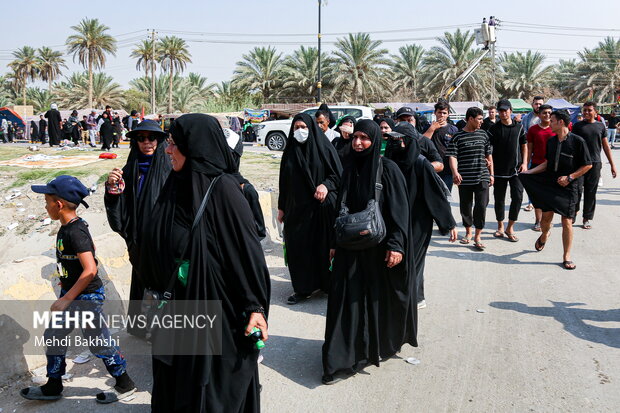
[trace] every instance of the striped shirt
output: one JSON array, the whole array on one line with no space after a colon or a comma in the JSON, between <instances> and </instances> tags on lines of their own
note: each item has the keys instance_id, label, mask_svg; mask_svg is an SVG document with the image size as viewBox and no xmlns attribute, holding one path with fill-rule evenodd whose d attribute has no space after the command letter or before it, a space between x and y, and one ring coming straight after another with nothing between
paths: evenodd
<instances>
[{"instance_id":1,"label":"striped shirt","mask_svg":"<svg viewBox=\"0 0 620 413\"><path fill-rule=\"evenodd\" d=\"M487 167L486 156L491 155L491 147L489 137L484 130L479 129L473 132L460 131L454 135L446 151L446 156L456 158L458 165L458 173L462 176L462 181L461 185L475 185L483 181L490 182L490 175Z\"/></svg>"}]
</instances>

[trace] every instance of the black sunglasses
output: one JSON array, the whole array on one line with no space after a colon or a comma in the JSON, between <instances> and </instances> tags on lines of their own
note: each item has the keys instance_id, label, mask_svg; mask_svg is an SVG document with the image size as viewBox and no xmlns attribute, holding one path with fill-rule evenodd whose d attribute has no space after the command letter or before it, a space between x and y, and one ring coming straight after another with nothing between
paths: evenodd
<instances>
[{"instance_id":1,"label":"black sunglasses","mask_svg":"<svg viewBox=\"0 0 620 413\"><path fill-rule=\"evenodd\" d=\"M158 139L153 135L149 134L150 135L138 135L136 138L137 141L141 143L142 143L146 140L148 140L151 142L152 142Z\"/></svg>"}]
</instances>

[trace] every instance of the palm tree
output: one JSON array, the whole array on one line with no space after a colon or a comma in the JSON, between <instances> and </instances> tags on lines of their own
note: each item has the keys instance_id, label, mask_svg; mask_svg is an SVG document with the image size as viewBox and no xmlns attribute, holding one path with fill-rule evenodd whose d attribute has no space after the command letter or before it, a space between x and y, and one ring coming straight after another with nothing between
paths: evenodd
<instances>
[{"instance_id":1,"label":"palm tree","mask_svg":"<svg viewBox=\"0 0 620 413\"><path fill-rule=\"evenodd\" d=\"M153 41L147 39L138 44L131 52L130 57L137 59L136 66L136 70L144 70L146 78L148 76L151 69L154 61L154 56Z\"/></svg>"},{"instance_id":2,"label":"palm tree","mask_svg":"<svg viewBox=\"0 0 620 413\"><path fill-rule=\"evenodd\" d=\"M427 84L428 91L437 98L443 96L453 81L457 79L482 52L482 50L473 50L472 46L475 38L469 31L463 32L458 28L454 34L445 31L443 38L437 38L441 45L432 47L424 60L424 66L428 74L425 80ZM457 91L454 97L455 100L484 100L488 100L494 94L490 90L490 61L485 59L481 64Z\"/></svg>"},{"instance_id":3,"label":"palm tree","mask_svg":"<svg viewBox=\"0 0 620 413\"><path fill-rule=\"evenodd\" d=\"M9 65L13 70L16 76L19 80L15 86L21 86L23 99L22 100L22 104L26 105L27 81L28 79L35 80L39 74L39 62L36 56L34 47L25 46L13 52L14 59Z\"/></svg>"},{"instance_id":4,"label":"palm tree","mask_svg":"<svg viewBox=\"0 0 620 413\"><path fill-rule=\"evenodd\" d=\"M504 78L503 85L509 95L521 98L527 98L538 92L548 84L548 77L551 67L541 67L546 57L546 56L539 52L533 52L529 49L525 54L518 52L510 54L506 53L500 56L499 63L504 72Z\"/></svg>"},{"instance_id":5,"label":"palm tree","mask_svg":"<svg viewBox=\"0 0 620 413\"><path fill-rule=\"evenodd\" d=\"M86 107L89 102L87 99L92 99L93 108L103 108L107 105L114 107L121 107L124 102L124 95L120 85L114 82L112 77L102 73L96 73L91 76L85 72L80 73L74 73L64 82L62 82L56 86L60 105L66 107ZM92 97L87 98L89 89L92 93Z\"/></svg>"},{"instance_id":6,"label":"palm tree","mask_svg":"<svg viewBox=\"0 0 620 413\"><path fill-rule=\"evenodd\" d=\"M182 72L185 68L187 63L191 63L191 56L189 53L185 40L175 36L166 36L160 40L160 44L158 49L158 59L164 71L168 72L169 76L169 86L168 113L172 113L173 97L173 82L174 72Z\"/></svg>"},{"instance_id":7,"label":"palm tree","mask_svg":"<svg viewBox=\"0 0 620 413\"><path fill-rule=\"evenodd\" d=\"M69 54L73 54L74 62L77 56L79 63L88 69L88 98L87 103L89 108L93 108L93 70L105 67L106 59L106 54L111 54L115 57L116 47L116 40L110 35L106 33L110 28L98 22L98 19L91 19L85 18L76 26L71 27L77 34L70 35L66 41Z\"/></svg>"},{"instance_id":8,"label":"palm tree","mask_svg":"<svg viewBox=\"0 0 620 413\"><path fill-rule=\"evenodd\" d=\"M294 51L292 55L287 56L283 62L283 67L284 81L282 85L282 95L291 97L296 101L305 101L312 102L317 93L318 55L318 49L314 47L306 47L302 46ZM321 60L322 84L322 90L327 93L331 85L333 72L332 67L332 61L327 54L321 53Z\"/></svg>"},{"instance_id":9,"label":"palm tree","mask_svg":"<svg viewBox=\"0 0 620 413\"><path fill-rule=\"evenodd\" d=\"M216 85L213 83L208 83L207 77L202 76L196 73L190 72L186 79L188 83L196 89L197 95L200 99L205 101L213 96Z\"/></svg>"},{"instance_id":10,"label":"palm tree","mask_svg":"<svg viewBox=\"0 0 620 413\"><path fill-rule=\"evenodd\" d=\"M8 75L0 75L0 107L6 106L12 104L12 97L13 93L10 79Z\"/></svg>"},{"instance_id":11,"label":"palm tree","mask_svg":"<svg viewBox=\"0 0 620 413\"><path fill-rule=\"evenodd\" d=\"M606 37L603 41L599 42L598 46L592 50L586 49L578 54L582 60L577 67L577 75L574 79L573 86L579 91L576 98L595 100L606 103L615 101L620 84L620 39L616 40L611 37Z\"/></svg>"},{"instance_id":12,"label":"palm tree","mask_svg":"<svg viewBox=\"0 0 620 413\"><path fill-rule=\"evenodd\" d=\"M269 101L279 85L279 81L281 76L282 60L282 54L277 52L275 48L256 47L247 54L242 55L242 60L236 63L237 66L234 72L233 80L238 88L244 88L250 91L256 91L260 92L265 102Z\"/></svg>"},{"instance_id":13,"label":"palm tree","mask_svg":"<svg viewBox=\"0 0 620 413\"><path fill-rule=\"evenodd\" d=\"M157 107L166 107L168 103L169 77L165 74L155 77L155 92L156 100L155 104L156 108L151 108L152 113L156 112ZM151 97L151 78L143 76L135 79L129 82L130 86L134 89ZM182 79L177 73L173 77L173 90L176 90L180 86Z\"/></svg>"},{"instance_id":14,"label":"palm tree","mask_svg":"<svg viewBox=\"0 0 620 413\"><path fill-rule=\"evenodd\" d=\"M575 89L575 84L578 77L577 72L578 72L576 59L563 60L561 59L558 64L554 65L552 69L551 82L552 87L558 91L563 96L570 101L576 96L577 92Z\"/></svg>"},{"instance_id":15,"label":"palm tree","mask_svg":"<svg viewBox=\"0 0 620 413\"><path fill-rule=\"evenodd\" d=\"M34 88L28 88L27 93L27 97L29 104L32 104L35 112L42 112L48 109L52 103L52 96L48 89L46 90L36 87Z\"/></svg>"},{"instance_id":16,"label":"palm tree","mask_svg":"<svg viewBox=\"0 0 620 413\"><path fill-rule=\"evenodd\" d=\"M51 96L52 90L52 82L61 75L61 67L67 68L62 53L63 52L55 51L48 47L43 47L38 50L38 56L40 71L40 76L43 81L48 81L48 90Z\"/></svg>"},{"instance_id":17,"label":"palm tree","mask_svg":"<svg viewBox=\"0 0 620 413\"><path fill-rule=\"evenodd\" d=\"M342 99L351 99L353 103L367 103L370 96L378 96L389 87L385 74L390 61L386 58L387 50L380 48L382 41L372 41L368 33L358 33L356 34L349 34L347 38L337 40L335 53L336 59L334 82L334 91L339 93Z\"/></svg>"},{"instance_id":18,"label":"palm tree","mask_svg":"<svg viewBox=\"0 0 620 413\"><path fill-rule=\"evenodd\" d=\"M395 86L411 90L413 102L417 102L420 97L420 79L424 76L422 64L425 51L421 45L412 44L403 46L399 48L399 54L392 56L393 62L391 66L393 72L395 76Z\"/></svg>"}]
</instances>

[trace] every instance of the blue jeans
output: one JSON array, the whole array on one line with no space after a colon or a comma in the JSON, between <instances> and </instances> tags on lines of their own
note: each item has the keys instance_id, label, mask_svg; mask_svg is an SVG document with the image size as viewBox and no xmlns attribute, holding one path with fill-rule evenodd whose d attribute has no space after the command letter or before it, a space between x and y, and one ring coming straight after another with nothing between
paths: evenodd
<instances>
[{"instance_id":1,"label":"blue jeans","mask_svg":"<svg viewBox=\"0 0 620 413\"><path fill-rule=\"evenodd\" d=\"M614 128L615 129L610 128L609 130L608 128L608 141L610 145L613 145L614 142L616 137L616 129Z\"/></svg>"},{"instance_id":2,"label":"blue jeans","mask_svg":"<svg viewBox=\"0 0 620 413\"><path fill-rule=\"evenodd\" d=\"M104 365L108 371L113 377L117 377L126 372L126 362L117 346L94 345L89 347L91 352L97 357L103 360ZM76 298L63 314L62 322L59 324L64 324L64 317L67 311L75 312L81 309L95 312L95 320L98 320L102 312L103 303L105 299L104 288L100 287L95 293L81 294ZM61 378L66 372L66 365L65 358L67 347L63 345L57 345L53 346L48 346L46 350L47 364L47 377L54 378ZM98 338L100 342L110 342L110 334L106 326L101 327L98 322L94 321L95 328L82 328L82 333L83 337L90 340L94 340ZM57 339L58 342L69 335L73 331L73 327L61 328L50 328L45 329L44 336L46 340L51 339ZM66 294L66 290L61 290L60 298Z\"/></svg>"},{"instance_id":3,"label":"blue jeans","mask_svg":"<svg viewBox=\"0 0 620 413\"><path fill-rule=\"evenodd\" d=\"M440 173L439 175L440 177L446 185L449 191L452 192L453 184L453 177L451 173L443 174L445 173Z\"/></svg>"}]
</instances>

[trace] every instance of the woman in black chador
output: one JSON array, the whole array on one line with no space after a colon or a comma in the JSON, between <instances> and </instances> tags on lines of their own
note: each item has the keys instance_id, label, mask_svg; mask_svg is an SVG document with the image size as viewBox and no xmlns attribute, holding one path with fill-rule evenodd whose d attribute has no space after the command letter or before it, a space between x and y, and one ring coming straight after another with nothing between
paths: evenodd
<instances>
[{"instance_id":1,"label":"woman in black chador","mask_svg":"<svg viewBox=\"0 0 620 413\"><path fill-rule=\"evenodd\" d=\"M442 234L450 232L450 241L454 242L457 236L456 223L452 215L449 201L447 188L435 171L432 165L420 152L420 148L416 139L406 129L396 125L387 144L385 156L395 162L399 167L406 179L409 199L410 212L409 257L409 267L415 269L410 280L411 294L409 316L416 320L417 316L416 308L424 308L426 304L424 296L424 271L426 254L430 243L433 227L433 220L437 223L439 229ZM416 327L417 321L410 325Z\"/></svg>"},{"instance_id":2,"label":"woman in black chador","mask_svg":"<svg viewBox=\"0 0 620 413\"><path fill-rule=\"evenodd\" d=\"M288 298L288 304L294 304L308 298L317 289L327 290L327 284L329 277L329 253L335 216L335 203L342 170L341 164L335 149L313 119L308 114L299 114L294 117L281 163L279 183L278 220L284 223L284 237L288 263L294 294Z\"/></svg>"},{"instance_id":3,"label":"woman in black chador","mask_svg":"<svg viewBox=\"0 0 620 413\"><path fill-rule=\"evenodd\" d=\"M354 373L368 363L378 366L381 359L393 356L406 341L416 347L415 337L406 337L408 301L409 297L407 273L407 238L409 222L409 211L405 179L398 167L393 161L379 156L382 138L379 126L373 120L360 120L355 126L351 151L345 160L342 181L338 197L338 206L346 191L346 204L351 214L365 209L370 199L375 197L376 176L380 164L382 165L381 184L378 201L387 230L385 239L378 246L362 250L349 250L336 246L328 300L325 339L323 347L323 383L331 384L339 380L341 375Z\"/></svg>"},{"instance_id":4,"label":"woman in black chador","mask_svg":"<svg viewBox=\"0 0 620 413\"><path fill-rule=\"evenodd\" d=\"M171 300L190 300L196 307L204 300L215 300L221 302L221 355L182 355L170 356L153 354L153 367L152 412L258 412L260 408L257 351L245 333L255 327L259 328L267 339L266 317L270 296L269 275L251 211L236 179L231 175L236 166L220 125L215 118L202 114L188 114L178 118L171 128L166 151L170 157L173 169L154 208L144 239L142 259L141 270L149 277L144 279L147 287L161 292L166 291L173 274L175 284ZM206 207L195 228L190 230L210 183L214 182ZM175 345L194 343L200 338L200 332L193 331L175 339ZM177 260L189 262L186 278L180 270L176 275Z\"/></svg>"},{"instance_id":5,"label":"woman in black chador","mask_svg":"<svg viewBox=\"0 0 620 413\"><path fill-rule=\"evenodd\" d=\"M101 122L99 131L100 133L100 139L102 143L102 147L101 150L110 150L113 141L114 133L114 129L110 118L109 117L108 112L104 111L101 118Z\"/></svg>"},{"instance_id":6,"label":"woman in black chador","mask_svg":"<svg viewBox=\"0 0 620 413\"><path fill-rule=\"evenodd\" d=\"M130 261L132 265L131 287L129 296L130 300L128 315L140 315L140 302L143 298L144 286L140 278L139 264L140 242L144 229L144 225L150 225L150 218L152 209L169 174L171 169L169 158L165 153L165 134L154 121L145 120L132 131L126 133L130 140L130 152L125 166L121 169L115 168L108 177L104 199L108 221L111 229L119 234L126 242ZM138 336L144 336L147 331L136 326L128 326L128 333Z\"/></svg>"}]
</instances>

